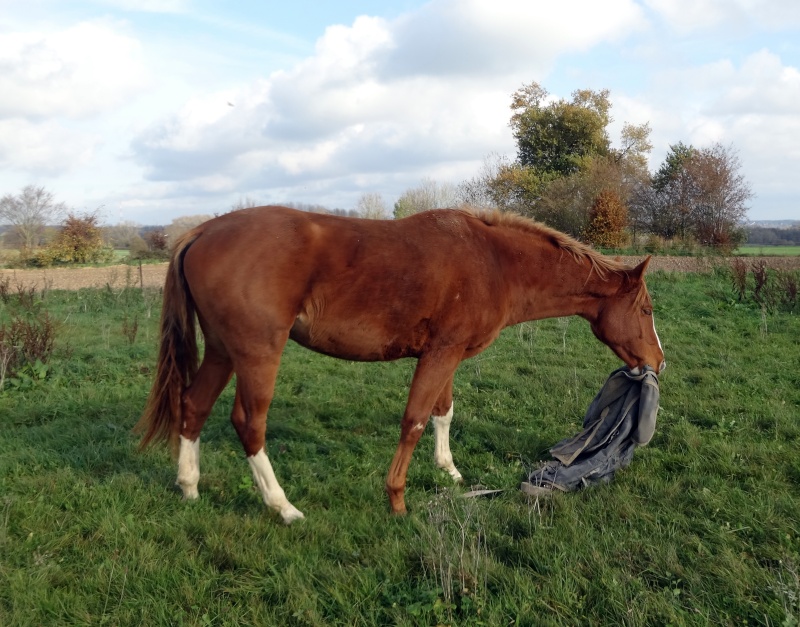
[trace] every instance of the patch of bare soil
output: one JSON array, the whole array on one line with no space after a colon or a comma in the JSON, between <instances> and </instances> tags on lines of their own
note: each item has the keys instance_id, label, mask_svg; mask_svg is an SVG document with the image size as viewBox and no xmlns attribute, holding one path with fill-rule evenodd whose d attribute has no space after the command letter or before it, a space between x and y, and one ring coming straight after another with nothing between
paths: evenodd
<instances>
[{"instance_id":1,"label":"patch of bare soil","mask_svg":"<svg viewBox=\"0 0 800 627\"><path fill-rule=\"evenodd\" d=\"M141 265L141 277L139 266L117 265L94 268L65 268L0 270L0 281L5 281L8 276L12 290L20 286L29 288L34 285L37 289L55 289L72 290L95 287L109 287L116 289L127 287L162 287L166 276L167 263ZM717 267L730 267L730 258L714 257L687 257L653 256L648 271L659 270L674 272L710 272ZM793 270L800 269L800 256L788 257L745 257L745 261L750 264L763 259L769 268L785 270ZM643 260L645 256L627 256L619 258L626 264L635 265Z\"/></svg>"},{"instance_id":2,"label":"patch of bare soil","mask_svg":"<svg viewBox=\"0 0 800 627\"><path fill-rule=\"evenodd\" d=\"M19 286L28 288L35 286L37 290L48 289L71 290L96 287L102 288L108 286L114 289L120 289L126 287L162 287L166 276L167 263L158 264L142 264L140 273L140 266L118 265L99 267L31 269L8 269L0 270L0 281L4 281L8 278L12 290Z\"/></svg>"},{"instance_id":3,"label":"patch of bare soil","mask_svg":"<svg viewBox=\"0 0 800 627\"><path fill-rule=\"evenodd\" d=\"M710 272L719 267L730 268L732 257L690 257L668 256L653 256L648 268L648 272L659 270L671 272ZM800 269L800 256L781 257L769 256L762 257L740 257L749 265L763 260L768 268L780 270L795 270ZM619 257L623 262L629 265L636 265L644 259L645 255L635 257L631 256Z\"/></svg>"}]
</instances>

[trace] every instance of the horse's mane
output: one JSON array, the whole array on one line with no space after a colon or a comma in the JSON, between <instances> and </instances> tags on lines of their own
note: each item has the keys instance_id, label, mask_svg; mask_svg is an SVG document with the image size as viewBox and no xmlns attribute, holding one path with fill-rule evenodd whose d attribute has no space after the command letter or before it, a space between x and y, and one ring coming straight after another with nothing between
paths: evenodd
<instances>
[{"instance_id":1,"label":"horse's mane","mask_svg":"<svg viewBox=\"0 0 800 627\"><path fill-rule=\"evenodd\" d=\"M586 261L590 262L592 270L604 280L608 272L617 273L623 273L631 269L620 262L605 256L583 243L568 235L519 214L497 210L490 210L471 207L462 207L463 211L479 219L489 226L503 226L539 236L549 242L555 247L568 253L579 263Z\"/></svg>"}]
</instances>

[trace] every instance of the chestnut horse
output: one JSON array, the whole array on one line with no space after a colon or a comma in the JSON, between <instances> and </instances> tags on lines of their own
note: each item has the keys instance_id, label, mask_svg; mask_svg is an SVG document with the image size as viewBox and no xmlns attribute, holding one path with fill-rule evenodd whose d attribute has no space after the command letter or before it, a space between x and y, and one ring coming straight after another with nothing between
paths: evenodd
<instances>
[{"instance_id":1,"label":"chestnut horse","mask_svg":"<svg viewBox=\"0 0 800 627\"><path fill-rule=\"evenodd\" d=\"M632 369L649 365L658 372L664 365L664 356L654 325L650 298L642 278L650 258L633 269L615 262L563 234L518 216L497 212L481 213L458 209L429 211L398 220L375 221L301 212L286 207L261 207L237 211L214 218L183 235L175 244L164 289L160 349L155 380L137 429L143 433L142 447L155 440L168 440L178 453L178 482L186 499L198 498L199 434L216 400L235 372L236 390L231 419L266 504L279 512L286 524L304 516L287 499L274 473L265 449L266 421L283 347L289 339L320 353L349 360L380 361L411 357L418 359L401 425L400 441L388 472L386 487L393 513L404 513L406 475L412 453L431 415L434 423L436 464L460 481L449 447L449 428L453 412L453 376L460 362L485 350L505 327L524 321L574 315L587 319L595 335ZM198 319L205 339L205 350L199 367L194 319Z\"/></svg>"}]
</instances>

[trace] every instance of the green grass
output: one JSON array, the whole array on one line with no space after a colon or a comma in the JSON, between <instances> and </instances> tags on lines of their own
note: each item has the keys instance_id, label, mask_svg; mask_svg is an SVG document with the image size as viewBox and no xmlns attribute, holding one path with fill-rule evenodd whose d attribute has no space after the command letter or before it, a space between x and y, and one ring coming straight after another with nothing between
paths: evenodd
<instances>
[{"instance_id":1,"label":"green grass","mask_svg":"<svg viewBox=\"0 0 800 627\"><path fill-rule=\"evenodd\" d=\"M796 256L800 255L800 246L773 246L751 245L743 245L734 252L735 255L755 256Z\"/></svg>"},{"instance_id":2,"label":"green grass","mask_svg":"<svg viewBox=\"0 0 800 627\"><path fill-rule=\"evenodd\" d=\"M60 341L46 381L0 393L0 625L81 624L148 625L591 625L796 625L800 611L800 318L737 304L723 275L654 274L648 281L669 366L661 381L661 409L655 438L610 485L531 502L516 488L554 442L577 431L583 412L617 361L580 319L541 321L509 330L484 354L463 364L456 377L452 449L467 484L506 490L494 499L467 500L433 464L432 435L422 438L408 474L408 517L390 517L382 484L399 435L399 421L414 363L365 364L337 361L288 345L269 421L268 452L288 496L308 517L288 528L265 510L227 416L232 404L232 388L225 391L202 435L200 501L184 503L173 486L176 467L165 451L138 452L130 431L145 401L155 359L157 294L132 291L48 292L44 305L60 320ZM126 318L139 324L133 344L121 331Z\"/></svg>"}]
</instances>

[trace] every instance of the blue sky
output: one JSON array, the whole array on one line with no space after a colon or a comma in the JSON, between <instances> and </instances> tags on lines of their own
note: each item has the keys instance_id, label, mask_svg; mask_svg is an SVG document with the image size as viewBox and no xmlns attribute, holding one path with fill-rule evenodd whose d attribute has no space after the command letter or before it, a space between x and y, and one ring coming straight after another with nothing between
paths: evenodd
<instances>
[{"instance_id":1,"label":"blue sky","mask_svg":"<svg viewBox=\"0 0 800 627\"><path fill-rule=\"evenodd\" d=\"M427 178L455 184L477 175L489 154L516 155L508 123L510 95L525 82L538 81L555 97L568 98L575 89L610 89L613 106L612 140L617 142L623 122L650 123L654 148L649 166L655 171L672 143L732 145L738 152L744 175L754 190L750 219L800 219L800 4L795 0L567 0L557 2L518 0L219 2L192 0L100 0L77 2L50 0L0 0L0 194L14 193L29 183L42 184L77 211L101 208L106 222L167 223L177 216L224 211L244 196L265 203L294 201L350 209L364 193L379 192L390 207L403 191Z\"/></svg>"}]
</instances>

